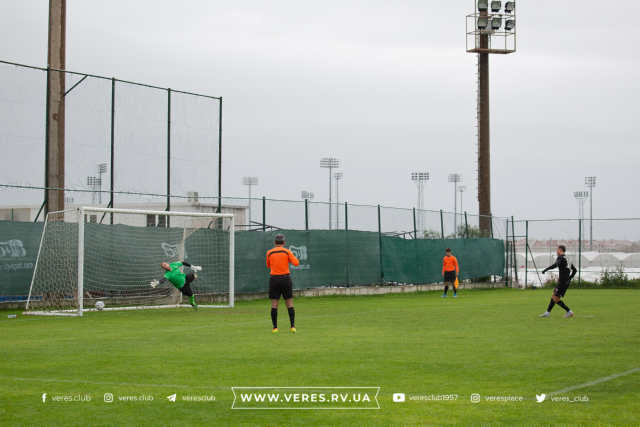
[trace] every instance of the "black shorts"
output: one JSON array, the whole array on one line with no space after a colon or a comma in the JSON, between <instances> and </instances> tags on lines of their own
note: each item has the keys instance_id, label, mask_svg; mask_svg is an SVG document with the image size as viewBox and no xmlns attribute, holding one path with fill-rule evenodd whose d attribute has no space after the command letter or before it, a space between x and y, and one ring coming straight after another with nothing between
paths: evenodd
<instances>
[{"instance_id":1,"label":"black shorts","mask_svg":"<svg viewBox=\"0 0 640 427\"><path fill-rule=\"evenodd\" d=\"M180 288L181 293L189 297L193 295L193 292L190 286L190 283L194 281L195 277L194 273L191 272L186 275L185 279L185 283L181 289Z\"/></svg>"},{"instance_id":2,"label":"black shorts","mask_svg":"<svg viewBox=\"0 0 640 427\"><path fill-rule=\"evenodd\" d=\"M269 286L269 299L277 299L279 300L281 296L285 299L293 298L291 275L274 275L270 277Z\"/></svg>"},{"instance_id":3,"label":"black shorts","mask_svg":"<svg viewBox=\"0 0 640 427\"><path fill-rule=\"evenodd\" d=\"M558 284L558 286L554 288L553 294L558 297L563 298L569 286L568 282L567 284Z\"/></svg>"},{"instance_id":4,"label":"black shorts","mask_svg":"<svg viewBox=\"0 0 640 427\"><path fill-rule=\"evenodd\" d=\"M456 272L454 271L445 271L444 276L444 282L447 283L454 283L456 278Z\"/></svg>"}]
</instances>

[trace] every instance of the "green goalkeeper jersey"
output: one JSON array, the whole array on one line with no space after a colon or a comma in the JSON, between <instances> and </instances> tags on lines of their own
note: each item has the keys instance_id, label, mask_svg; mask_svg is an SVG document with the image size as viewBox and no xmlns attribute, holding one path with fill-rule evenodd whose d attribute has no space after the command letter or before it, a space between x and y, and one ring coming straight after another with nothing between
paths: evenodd
<instances>
[{"instance_id":1,"label":"green goalkeeper jersey","mask_svg":"<svg viewBox=\"0 0 640 427\"><path fill-rule=\"evenodd\" d=\"M167 271L164 276L164 278L171 282L176 288L180 289L185 285L186 275L182 272L181 268L184 264L181 262L174 262L169 264L172 271Z\"/></svg>"}]
</instances>

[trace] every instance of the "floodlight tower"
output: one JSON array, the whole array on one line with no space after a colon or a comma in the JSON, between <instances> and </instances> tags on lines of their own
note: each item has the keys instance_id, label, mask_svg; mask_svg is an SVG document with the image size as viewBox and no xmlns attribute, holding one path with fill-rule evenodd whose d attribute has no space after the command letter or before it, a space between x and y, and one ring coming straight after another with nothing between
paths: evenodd
<instances>
[{"instance_id":1,"label":"floodlight tower","mask_svg":"<svg viewBox=\"0 0 640 427\"><path fill-rule=\"evenodd\" d=\"M480 230L488 234L491 227L491 214L490 129L489 76L489 54L508 54L516 52L516 12L515 1L507 1L502 9L502 1L474 0L474 13L466 15L466 52L477 54L477 87L478 165L478 197L480 221Z\"/></svg>"},{"instance_id":2,"label":"floodlight tower","mask_svg":"<svg viewBox=\"0 0 640 427\"><path fill-rule=\"evenodd\" d=\"M419 235L423 235L424 227L423 215L424 205L424 183L430 179L430 175L429 172L411 172L410 176L412 181L415 182L417 189L417 202L418 214L416 218L416 227Z\"/></svg>"},{"instance_id":3,"label":"floodlight tower","mask_svg":"<svg viewBox=\"0 0 640 427\"><path fill-rule=\"evenodd\" d=\"M593 190L596 185L596 176L586 176L585 179L585 186L589 189L590 211L590 250L593 250Z\"/></svg>"},{"instance_id":4,"label":"floodlight tower","mask_svg":"<svg viewBox=\"0 0 640 427\"><path fill-rule=\"evenodd\" d=\"M340 182L343 178L343 172L335 172L334 175L336 190L336 229L340 228L339 214L340 210Z\"/></svg>"},{"instance_id":5,"label":"floodlight tower","mask_svg":"<svg viewBox=\"0 0 640 427\"><path fill-rule=\"evenodd\" d=\"M91 189L92 193L92 203L94 206L97 202L97 198L96 191L101 184L101 179L97 177L93 176L87 176L87 186Z\"/></svg>"},{"instance_id":6,"label":"floodlight tower","mask_svg":"<svg viewBox=\"0 0 640 427\"><path fill-rule=\"evenodd\" d=\"M99 191L98 196L99 204L102 204L102 196L101 198L102 190L101 184L102 182L102 175L106 173L107 171L107 163L102 163L98 164L99 185Z\"/></svg>"},{"instance_id":7,"label":"floodlight tower","mask_svg":"<svg viewBox=\"0 0 640 427\"><path fill-rule=\"evenodd\" d=\"M242 184L248 187L248 220L247 222L250 226L252 219L251 209L252 203L252 187L258 185L258 177L252 176L246 176L242 178Z\"/></svg>"},{"instance_id":8,"label":"floodlight tower","mask_svg":"<svg viewBox=\"0 0 640 427\"><path fill-rule=\"evenodd\" d=\"M327 168L329 171L329 229L332 229L332 175L333 169L340 168L340 160L336 158L332 157L325 157L320 159L320 168Z\"/></svg>"},{"instance_id":9,"label":"floodlight tower","mask_svg":"<svg viewBox=\"0 0 640 427\"><path fill-rule=\"evenodd\" d=\"M304 200L312 200L314 197L314 193L306 190L302 190L304 191L301 191L301 198Z\"/></svg>"},{"instance_id":10,"label":"floodlight tower","mask_svg":"<svg viewBox=\"0 0 640 427\"><path fill-rule=\"evenodd\" d=\"M458 187L458 191L460 194L460 211L461 213L464 212L463 207L463 194L466 189L466 186L462 185Z\"/></svg>"},{"instance_id":11,"label":"floodlight tower","mask_svg":"<svg viewBox=\"0 0 640 427\"><path fill-rule=\"evenodd\" d=\"M584 219L584 205L585 201L589 196L589 192L587 191L577 191L573 193L574 197L578 202L579 212L579 219L582 220Z\"/></svg>"},{"instance_id":12,"label":"floodlight tower","mask_svg":"<svg viewBox=\"0 0 640 427\"><path fill-rule=\"evenodd\" d=\"M454 183L454 235L457 235L457 201L458 183L462 182L462 175L457 173L452 173L454 174L449 174L448 179L449 182Z\"/></svg>"}]
</instances>

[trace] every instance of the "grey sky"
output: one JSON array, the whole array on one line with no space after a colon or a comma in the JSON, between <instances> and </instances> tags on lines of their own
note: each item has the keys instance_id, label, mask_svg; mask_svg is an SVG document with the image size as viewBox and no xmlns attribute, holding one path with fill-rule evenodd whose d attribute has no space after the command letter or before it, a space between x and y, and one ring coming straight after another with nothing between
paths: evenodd
<instances>
[{"instance_id":1,"label":"grey sky","mask_svg":"<svg viewBox=\"0 0 640 427\"><path fill-rule=\"evenodd\" d=\"M324 1L116 1L68 0L67 68L224 96L224 167L223 190L226 195L243 196L247 193L240 183L242 175L257 175L261 180L256 194L297 200L301 189L313 190L320 201L328 198L326 171L318 168L319 157L331 154L344 160L344 196L348 201L413 207L417 192L409 179L410 170L429 170L433 179L426 186L426 208L452 210L452 189L446 174L461 172L468 189L464 198L465 209L476 212L475 57L465 52L464 15L472 11L473 1ZM640 79L640 31L635 21L640 12L638 1L617 1L611 10L602 1L531 1L518 1L518 53L491 57L492 197L494 214L522 217L572 217L578 214L572 191L583 189L584 175L598 175L595 215L599 217L640 216L637 186ZM47 0L26 0L0 3L0 58L38 65L46 64ZM132 184L121 183L119 190L140 189L140 176L156 166L145 161L139 171L125 173ZM216 185L201 171L194 173L195 190L214 195ZM0 176L5 182L21 168L4 160ZM200 169L206 152L184 156L184 165L191 156ZM162 181L161 163L157 178Z\"/></svg>"}]
</instances>

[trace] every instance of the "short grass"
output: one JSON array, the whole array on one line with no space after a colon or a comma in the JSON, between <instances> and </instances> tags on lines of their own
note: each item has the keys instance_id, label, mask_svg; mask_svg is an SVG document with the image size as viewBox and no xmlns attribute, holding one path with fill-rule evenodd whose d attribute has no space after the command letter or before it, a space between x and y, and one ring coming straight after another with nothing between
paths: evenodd
<instances>
[{"instance_id":1,"label":"short grass","mask_svg":"<svg viewBox=\"0 0 640 427\"><path fill-rule=\"evenodd\" d=\"M566 301L578 315L573 319L563 319L563 311L557 307L548 320L537 317L549 300L549 290L524 291L506 290L463 291L458 299L441 299L438 292L364 297L301 298L296 300L298 334L271 335L267 301L240 302L234 309L91 313L82 318L48 318L19 316L11 320L4 311L0 323L0 425L276 425L299 424L313 425L470 424L591 424L637 425L640 419L640 371L561 394L568 397L587 396L588 402L576 403L547 401L535 403L535 393L548 393L640 367L640 292L636 290L569 290ZM232 410L232 386L381 386L379 411L301 410ZM457 394L458 400L445 402L412 400L394 404L391 394L403 391L407 396ZM108 392L116 395L154 395L154 402L103 402L103 395ZM165 397L171 394L215 395L215 402L169 402ZM42 392L49 396L89 394L91 402L41 402ZM487 396L524 396L523 402L470 402L471 393ZM280 321L286 326L286 310L280 309Z\"/></svg>"}]
</instances>

